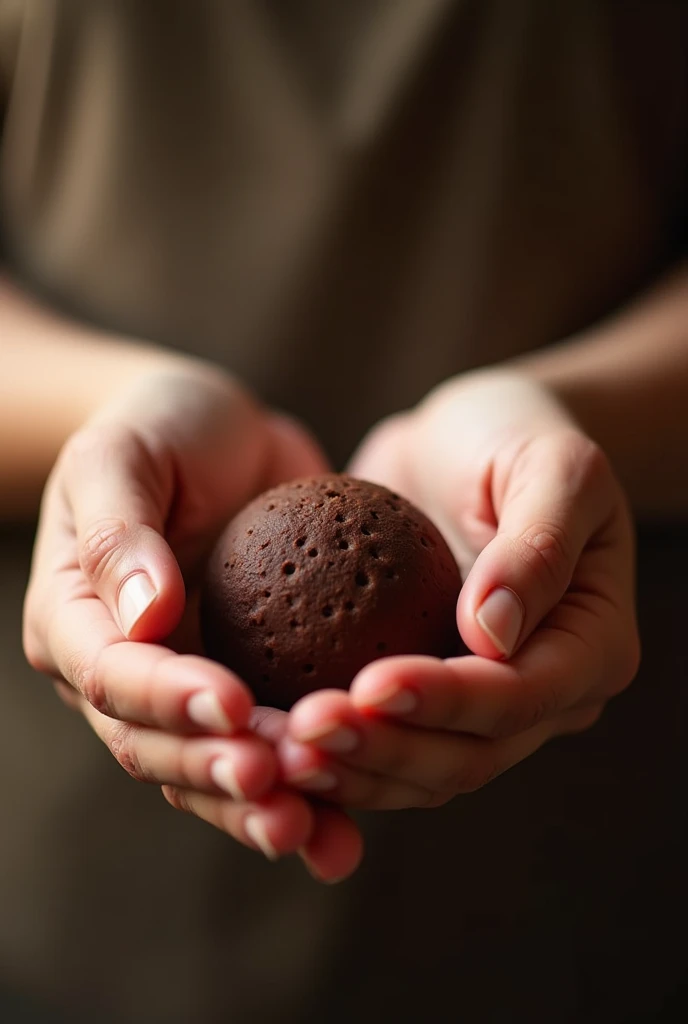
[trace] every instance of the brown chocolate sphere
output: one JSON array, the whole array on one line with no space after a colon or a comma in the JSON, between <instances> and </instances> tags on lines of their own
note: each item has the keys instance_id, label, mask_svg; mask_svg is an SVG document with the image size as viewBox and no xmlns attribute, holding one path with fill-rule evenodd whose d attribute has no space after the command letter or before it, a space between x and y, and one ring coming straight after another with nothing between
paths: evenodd
<instances>
[{"instance_id":1,"label":"brown chocolate sphere","mask_svg":"<svg viewBox=\"0 0 688 1024\"><path fill-rule=\"evenodd\" d=\"M320 688L348 688L357 672L372 660L393 654L427 654L445 657L457 653L460 644L456 623L456 603L462 581L454 558L436 527L414 505L383 487L339 474L284 483L255 499L230 522L209 560L201 601L201 626L207 654L232 669L249 684L260 703L288 709L302 695Z\"/></svg>"}]
</instances>

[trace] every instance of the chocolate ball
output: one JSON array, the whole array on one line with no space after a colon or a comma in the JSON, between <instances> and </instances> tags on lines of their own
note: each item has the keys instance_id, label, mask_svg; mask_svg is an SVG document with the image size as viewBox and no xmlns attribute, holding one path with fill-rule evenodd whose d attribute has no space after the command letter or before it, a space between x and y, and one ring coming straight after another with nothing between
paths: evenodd
<instances>
[{"instance_id":1,"label":"chocolate ball","mask_svg":"<svg viewBox=\"0 0 688 1024\"><path fill-rule=\"evenodd\" d=\"M411 503L383 487L342 475L297 480L274 488L254 500L230 522L210 557L201 597L201 627L207 655L232 669L251 687L260 703L287 709L303 695L320 688L348 688L357 672L371 661L388 655L423 654L445 657L457 653L460 645L456 622L456 603L462 581L455 561L439 530Z\"/></svg>"}]
</instances>

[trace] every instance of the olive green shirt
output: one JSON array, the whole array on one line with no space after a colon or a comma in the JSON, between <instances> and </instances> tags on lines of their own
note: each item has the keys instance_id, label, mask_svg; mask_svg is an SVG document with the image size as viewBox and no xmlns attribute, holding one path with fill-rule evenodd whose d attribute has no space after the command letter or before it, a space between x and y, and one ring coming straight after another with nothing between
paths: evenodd
<instances>
[{"instance_id":1,"label":"olive green shirt","mask_svg":"<svg viewBox=\"0 0 688 1024\"><path fill-rule=\"evenodd\" d=\"M687 17L684 3L573 0L0 0L0 237L6 266L31 290L79 318L220 361L250 383L262 397L306 419L339 466L378 417L408 406L449 375L561 339L612 311L672 262L684 241L688 152ZM656 796L666 777L637 762L635 722L658 710L658 685L641 685L589 736L557 742L482 792L438 810L365 817L368 853L360 874L343 888L318 888L295 862L270 866L200 823L173 813L155 790L133 785L87 730L22 663L18 615L29 547L8 534L2 545L0 664L0 765L4 766L0 855L0 972L10 989L77 1021L174 1023L453 1020L484 1022L620 1021L659 1004L680 970L668 956L654 956L658 873L642 868L679 841L670 807L658 818Z\"/></svg>"}]
</instances>

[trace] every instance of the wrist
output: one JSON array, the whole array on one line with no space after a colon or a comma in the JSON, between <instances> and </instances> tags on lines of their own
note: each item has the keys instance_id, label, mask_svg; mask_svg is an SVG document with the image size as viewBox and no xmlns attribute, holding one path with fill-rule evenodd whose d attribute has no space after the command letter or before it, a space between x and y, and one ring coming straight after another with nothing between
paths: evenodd
<instances>
[{"instance_id":1,"label":"wrist","mask_svg":"<svg viewBox=\"0 0 688 1024\"><path fill-rule=\"evenodd\" d=\"M146 379L164 375L187 379L202 377L231 385L231 379L215 368L200 361L127 338L100 331L68 319L42 305L0 274L0 395L0 518L29 517L36 512L43 485L62 446L75 431Z\"/></svg>"}]
</instances>

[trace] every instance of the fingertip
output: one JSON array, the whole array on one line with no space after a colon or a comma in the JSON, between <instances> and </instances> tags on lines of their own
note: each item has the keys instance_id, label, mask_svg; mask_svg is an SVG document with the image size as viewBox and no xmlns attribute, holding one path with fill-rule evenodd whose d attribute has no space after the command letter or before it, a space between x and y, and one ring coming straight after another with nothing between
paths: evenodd
<instances>
[{"instance_id":1,"label":"fingertip","mask_svg":"<svg viewBox=\"0 0 688 1024\"><path fill-rule=\"evenodd\" d=\"M359 867L363 857L364 849L363 839L360 830L352 820L342 812L329 807L317 807L313 835L308 843L298 851L299 855L308 871L315 880L327 884L336 884L349 878Z\"/></svg>"},{"instance_id":2,"label":"fingertip","mask_svg":"<svg viewBox=\"0 0 688 1024\"><path fill-rule=\"evenodd\" d=\"M278 777L279 769L277 754L269 745L249 736L237 737L231 741L231 756L223 752L213 758L209 766L209 774L214 784L238 801L250 801L260 799L271 791Z\"/></svg>"},{"instance_id":3,"label":"fingertip","mask_svg":"<svg viewBox=\"0 0 688 1024\"><path fill-rule=\"evenodd\" d=\"M305 799L297 794L288 792L277 792L252 803L244 819L244 826L249 842L257 847L271 859L268 851L272 850L278 856L294 853L309 842L314 830L314 811Z\"/></svg>"},{"instance_id":4,"label":"fingertip","mask_svg":"<svg viewBox=\"0 0 688 1024\"><path fill-rule=\"evenodd\" d=\"M135 641L155 642L168 636L179 623L185 607L185 588L180 568L172 551L162 535L153 527L121 517L107 518L100 517L79 531L79 561L82 572L97 595L108 607L124 636Z\"/></svg>"},{"instance_id":5,"label":"fingertip","mask_svg":"<svg viewBox=\"0 0 688 1024\"><path fill-rule=\"evenodd\" d=\"M267 740L271 745L276 745L287 732L288 724L288 712L263 706L254 706L251 711L249 721L249 728Z\"/></svg>"},{"instance_id":6,"label":"fingertip","mask_svg":"<svg viewBox=\"0 0 688 1024\"><path fill-rule=\"evenodd\" d=\"M280 776L287 784L293 785L295 780L320 769L325 760L324 755L308 744L302 744L288 736L283 736L276 747Z\"/></svg>"},{"instance_id":7,"label":"fingertip","mask_svg":"<svg viewBox=\"0 0 688 1024\"><path fill-rule=\"evenodd\" d=\"M457 607L457 624L462 640L474 654L494 660L506 660L514 653L522 639L526 614L522 600L514 590L486 576L480 579L479 575L472 570L461 593Z\"/></svg>"},{"instance_id":8,"label":"fingertip","mask_svg":"<svg viewBox=\"0 0 688 1024\"><path fill-rule=\"evenodd\" d=\"M351 716L353 711L348 693L342 690L334 689L316 691L307 695L299 700L290 711L287 731L290 736L298 740L304 740L306 736L318 735L323 731L323 727Z\"/></svg>"},{"instance_id":9,"label":"fingertip","mask_svg":"<svg viewBox=\"0 0 688 1024\"><path fill-rule=\"evenodd\" d=\"M353 681L349 694L352 704L360 711L371 708L376 708L388 699L390 695L418 684L430 673L435 673L443 664L441 659L424 655L400 655L379 660L371 663L361 670Z\"/></svg>"},{"instance_id":10,"label":"fingertip","mask_svg":"<svg viewBox=\"0 0 688 1024\"><path fill-rule=\"evenodd\" d=\"M189 688L193 687L185 700L185 714L193 728L225 735L247 728L250 722L254 706L254 698L246 684L227 669L200 657L190 655L177 657L174 668L177 681L183 684L187 675Z\"/></svg>"},{"instance_id":11,"label":"fingertip","mask_svg":"<svg viewBox=\"0 0 688 1024\"><path fill-rule=\"evenodd\" d=\"M498 586L489 592L475 612L475 619L482 632L492 644L502 658L509 658L518 646L525 622L525 609L523 603L517 593L508 586Z\"/></svg>"},{"instance_id":12,"label":"fingertip","mask_svg":"<svg viewBox=\"0 0 688 1024\"><path fill-rule=\"evenodd\" d=\"M117 615L122 632L127 639L139 642L157 642L168 637L179 624L185 608L185 587L179 568L173 558L173 564L148 570L140 569L131 573L123 579L119 587L116 599Z\"/></svg>"}]
</instances>

